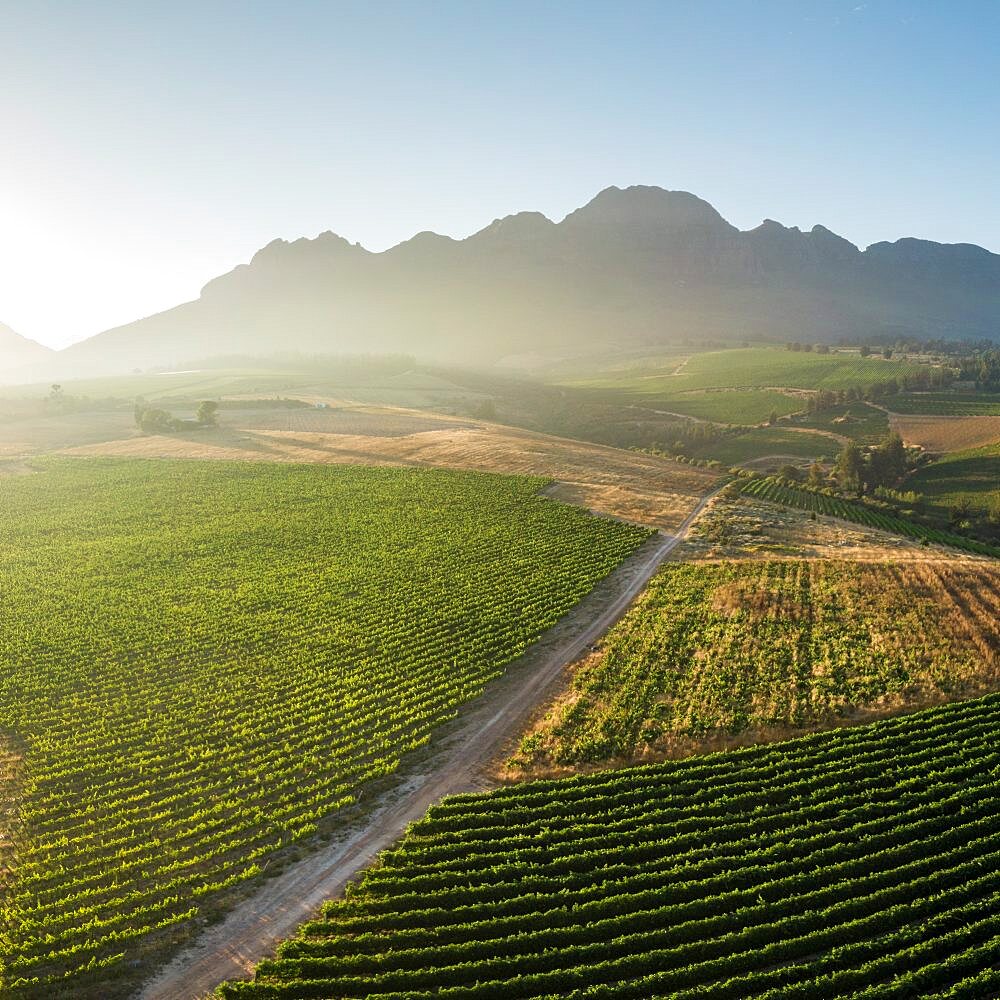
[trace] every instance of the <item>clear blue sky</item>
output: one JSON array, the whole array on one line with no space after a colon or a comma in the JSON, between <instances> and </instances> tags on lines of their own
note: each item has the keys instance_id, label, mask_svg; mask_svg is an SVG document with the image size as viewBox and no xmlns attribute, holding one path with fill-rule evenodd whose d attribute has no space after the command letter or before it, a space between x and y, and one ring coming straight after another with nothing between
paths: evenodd
<instances>
[{"instance_id":1,"label":"clear blue sky","mask_svg":"<svg viewBox=\"0 0 1000 1000\"><path fill-rule=\"evenodd\" d=\"M701 194L742 229L769 217L805 227L821 222L860 245L908 235L1000 247L1000 2L761 1L757 2L392 2L189 2L0 0L0 322L56 346L194 297L205 280L236 265L274 237L294 238L328 229L379 250L426 229L463 237L504 214L532 208L558 219L608 185L654 184Z\"/></svg>"}]
</instances>

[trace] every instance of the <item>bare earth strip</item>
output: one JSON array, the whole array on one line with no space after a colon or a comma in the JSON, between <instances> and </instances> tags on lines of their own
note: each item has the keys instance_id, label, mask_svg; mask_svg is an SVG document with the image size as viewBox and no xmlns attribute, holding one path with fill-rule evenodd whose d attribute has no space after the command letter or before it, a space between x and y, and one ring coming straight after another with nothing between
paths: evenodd
<instances>
[{"instance_id":1,"label":"bare earth strip","mask_svg":"<svg viewBox=\"0 0 1000 1000\"><path fill-rule=\"evenodd\" d=\"M703 495L719 478L717 474L654 456L495 424L440 418L440 429L427 429L430 415L398 409L357 409L349 410L353 423L345 424L345 411L292 411L287 415L222 416L227 427L181 435L133 435L63 450L64 454L167 458L191 458L340 464L403 465L547 476L559 482L552 495L605 514L667 530L675 530L698 497ZM419 430L401 434L401 421L409 417ZM325 418L341 432L316 430Z\"/></svg>"},{"instance_id":2,"label":"bare earth strip","mask_svg":"<svg viewBox=\"0 0 1000 1000\"><path fill-rule=\"evenodd\" d=\"M350 834L267 883L220 924L206 931L194 945L183 952L143 989L139 1000L193 1000L207 995L223 980L246 977L257 963L315 913L323 902L340 894L348 882L402 835L407 825L423 816L429 807L446 796L489 786L484 770L518 735L537 707L563 679L565 669L619 620L662 562L681 540L710 497L704 497L670 536L656 535L612 574L520 660L514 664L432 741L432 750L415 766L401 771L402 784Z\"/></svg>"},{"instance_id":3,"label":"bare earth strip","mask_svg":"<svg viewBox=\"0 0 1000 1000\"><path fill-rule=\"evenodd\" d=\"M15 853L20 824L19 810L21 801L23 775L23 747L14 734L0 730L0 905L3 904L4 893L11 873L15 866Z\"/></svg>"}]
</instances>

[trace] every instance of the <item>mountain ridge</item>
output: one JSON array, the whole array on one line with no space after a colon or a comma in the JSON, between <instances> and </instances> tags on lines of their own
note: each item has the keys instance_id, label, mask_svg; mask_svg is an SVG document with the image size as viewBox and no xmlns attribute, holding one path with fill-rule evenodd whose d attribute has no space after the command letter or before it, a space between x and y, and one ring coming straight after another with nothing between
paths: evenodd
<instances>
[{"instance_id":1,"label":"mountain ridge","mask_svg":"<svg viewBox=\"0 0 1000 1000\"><path fill-rule=\"evenodd\" d=\"M28 365L41 363L53 357L56 353L49 348L16 332L0 321L0 374L6 375Z\"/></svg>"},{"instance_id":2,"label":"mountain ridge","mask_svg":"<svg viewBox=\"0 0 1000 1000\"><path fill-rule=\"evenodd\" d=\"M559 222L529 210L505 216L461 240L425 231L381 252L373 252L329 230L312 239L273 240L244 263L206 283L198 299L100 334L60 352L60 361L84 369L170 364L218 353L401 351L434 361L489 362L526 349L551 351L671 342L692 338L761 337L817 341L891 333L932 337L996 337L1000 332L1000 256L973 244L941 244L909 236L861 249L819 223L806 231L768 219L752 230L738 230L705 200L687 192L638 185L606 188Z\"/></svg>"}]
</instances>

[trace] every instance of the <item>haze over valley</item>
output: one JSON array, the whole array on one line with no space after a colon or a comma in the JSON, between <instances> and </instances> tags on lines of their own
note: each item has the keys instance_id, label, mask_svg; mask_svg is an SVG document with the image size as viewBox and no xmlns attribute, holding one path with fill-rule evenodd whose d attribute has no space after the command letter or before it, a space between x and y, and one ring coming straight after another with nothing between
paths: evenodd
<instances>
[{"instance_id":1,"label":"haze over valley","mask_svg":"<svg viewBox=\"0 0 1000 1000\"><path fill-rule=\"evenodd\" d=\"M35 0L3 6L0 26L0 644L0 999L5 1000L648 1000L985 1000L1000 997L1000 112L1000 5L851 0L476 0L111 3Z\"/></svg>"},{"instance_id":2,"label":"haze over valley","mask_svg":"<svg viewBox=\"0 0 1000 1000\"><path fill-rule=\"evenodd\" d=\"M509 215L461 241L428 232L376 254L330 231L311 239L273 241L240 266L208 283L197 300L97 335L53 355L24 344L3 353L6 378L67 377L184 364L215 355L403 353L427 361L491 365L526 353L554 357L619 348L670 346L684 343L799 340L830 342L868 337L989 338L1000 326L1000 256L972 244L946 245L909 237L860 249L819 224L805 232L768 219L750 231L739 231L706 202L693 194L650 186L609 187L558 223L532 211Z\"/></svg>"}]
</instances>

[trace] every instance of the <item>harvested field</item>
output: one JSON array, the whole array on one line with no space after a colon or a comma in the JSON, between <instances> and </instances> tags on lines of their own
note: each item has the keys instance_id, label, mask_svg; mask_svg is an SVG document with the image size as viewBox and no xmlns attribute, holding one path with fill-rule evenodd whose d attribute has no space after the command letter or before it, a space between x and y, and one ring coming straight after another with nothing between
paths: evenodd
<instances>
[{"instance_id":1,"label":"harvested field","mask_svg":"<svg viewBox=\"0 0 1000 1000\"><path fill-rule=\"evenodd\" d=\"M135 429L132 409L91 413L70 413L0 421L0 460L19 459L43 452L98 443L131 434Z\"/></svg>"},{"instance_id":2,"label":"harvested field","mask_svg":"<svg viewBox=\"0 0 1000 1000\"><path fill-rule=\"evenodd\" d=\"M282 421L326 419L343 424L349 419L347 410L325 416L327 411L290 410L283 413L270 412L238 419L224 414L224 427L187 434L143 436L138 434L66 450L67 454L165 458L188 458L339 464L400 465L539 475L557 480L553 495L595 511L667 530L674 529L718 478L716 474L653 456L492 424L433 417L400 409L359 408L350 411L360 433L270 427ZM405 434L400 421L411 421L414 429Z\"/></svg>"},{"instance_id":3,"label":"harvested field","mask_svg":"<svg viewBox=\"0 0 1000 1000\"><path fill-rule=\"evenodd\" d=\"M1000 440L1000 416L990 415L962 416L939 416L903 415L892 413L889 418L892 428L900 434L906 444L919 446L930 452L942 454L985 446Z\"/></svg>"}]
</instances>

